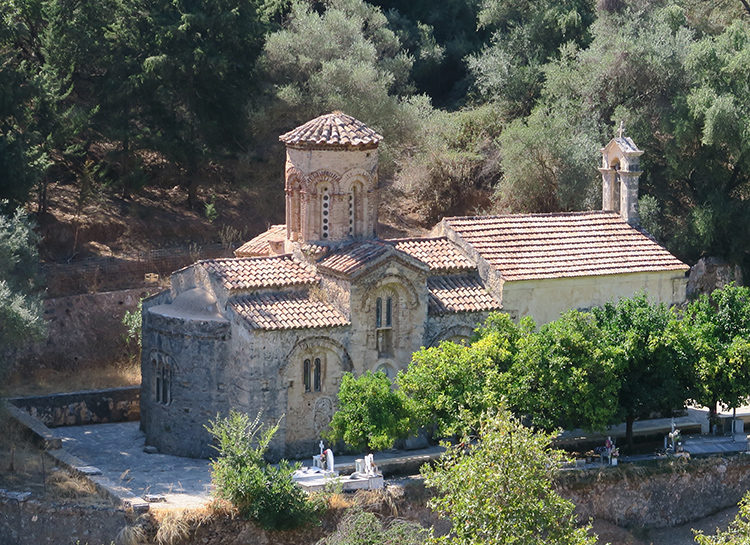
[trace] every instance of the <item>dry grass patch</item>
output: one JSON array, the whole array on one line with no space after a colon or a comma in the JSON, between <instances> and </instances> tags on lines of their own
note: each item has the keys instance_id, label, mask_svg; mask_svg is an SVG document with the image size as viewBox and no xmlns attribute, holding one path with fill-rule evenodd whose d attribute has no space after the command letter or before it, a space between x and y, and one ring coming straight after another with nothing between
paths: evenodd
<instances>
[{"instance_id":1,"label":"dry grass patch","mask_svg":"<svg viewBox=\"0 0 750 545\"><path fill-rule=\"evenodd\" d=\"M139 385L141 381L140 361L136 359L129 359L106 366L93 366L79 369L73 373L68 370L58 370L46 368L23 369L9 376L2 390L3 396L29 396L65 392L71 392L83 390L99 389Z\"/></svg>"}]
</instances>

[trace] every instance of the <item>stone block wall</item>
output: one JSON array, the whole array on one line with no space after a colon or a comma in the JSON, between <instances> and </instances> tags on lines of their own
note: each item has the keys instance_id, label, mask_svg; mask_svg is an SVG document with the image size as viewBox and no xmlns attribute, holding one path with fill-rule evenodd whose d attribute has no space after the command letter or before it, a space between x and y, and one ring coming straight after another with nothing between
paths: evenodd
<instances>
[{"instance_id":1,"label":"stone block wall","mask_svg":"<svg viewBox=\"0 0 750 545\"><path fill-rule=\"evenodd\" d=\"M580 520L585 520L591 517L606 520L622 527L670 527L699 519L736 504L750 487L750 456L746 454L729 457L713 457L682 462L678 461L663 462L658 465L625 465L600 471L594 470L561 478L558 482L558 492L574 503Z\"/></svg>"},{"instance_id":2,"label":"stone block wall","mask_svg":"<svg viewBox=\"0 0 750 545\"><path fill-rule=\"evenodd\" d=\"M196 457L210 457L214 452L210 446L210 436L203 426L218 413L226 414L230 406L226 392L236 378L225 373L228 356L228 341L231 337L229 323L225 321L197 320L156 315L144 311L142 360L141 409L141 426L145 433L148 445L154 445L161 451L178 455ZM165 376L169 384L164 398L164 391L157 392L157 388L162 386ZM164 368L166 375L160 374Z\"/></svg>"},{"instance_id":3,"label":"stone block wall","mask_svg":"<svg viewBox=\"0 0 750 545\"><path fill-rule=\"evenodd\" d=\"M8 401L18 408L23 410L49 427L130 421L140 420L140 386L136 386L36 396L9 398Z\"/></svg>"}]
</instances>

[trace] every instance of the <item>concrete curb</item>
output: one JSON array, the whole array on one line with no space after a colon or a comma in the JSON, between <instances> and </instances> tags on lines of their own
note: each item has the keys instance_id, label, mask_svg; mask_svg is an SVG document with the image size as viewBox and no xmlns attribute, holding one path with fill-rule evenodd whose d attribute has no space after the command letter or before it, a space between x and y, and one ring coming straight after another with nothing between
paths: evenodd
<instances>
[{"instance_id":1,"label":"concrete curb","mask_svg":"<svg viewBox=\"0 0 750 545\"><path fill-rule=\"evenodd\" d=\"M11 404L6 402L5 407L11 419L15 421L16 425L22 429L31 439L35 444L44 450L55 449L60 449L62 445L61 439L55 436L44 424L27 413Z\"/></svg>"},{"instance_id":2,"label":"concrete curb","mask_svg":"<svg viewBox=\"0 0 750 545\"><path fill-rule=\"evenodd\" d=\"M10 417L27 434L31 437L33 442L44 450L43 455L54 464L61 466L92 483L98 492L112 501L118 507L129 507L138 512L148 511L149 505L144 499L134 496L126 489L120 486L107 477L102 476L98 469L85 463L84 461L69 453L62 448L62 440L54 435L44 424L24 411L6 402L6 407Z\"/></svg>"}]
</instances>

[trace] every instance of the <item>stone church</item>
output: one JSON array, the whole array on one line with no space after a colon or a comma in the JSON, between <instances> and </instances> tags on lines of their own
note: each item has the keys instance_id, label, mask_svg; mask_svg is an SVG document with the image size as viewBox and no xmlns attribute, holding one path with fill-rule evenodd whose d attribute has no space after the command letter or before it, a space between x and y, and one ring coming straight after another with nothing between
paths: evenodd
<instances>
[{"instance_id":1,"label":"stone church","mask_svg":"<svg viewBox=\"0 0 750 545\"><path fill-rule=\"evenodd\" d=\"M336 112L311 120L279 138L286 146L285 184L286 224L274 226L237 249L235 258L200 261L172 274L170 289L143 301L141 424L149 443L165 453L196 457L214 455L204 423L232 408L254 415L261 410L266 423L283 418L273 446L274 455L292 457L313 452L334 411L337 391L343 374L382 370L391 377L407 366L414 351L446 340L464 340L490 312L501 310L516 318L529 314L543 324L570 308L588 308L644 290L655 300L670 304L684 301L688 267L638 228L639 148L621 133L602 149L603 211L444 218L426 238L380 239L377 235L379 134L348 115Z\"/></svg>"}]
</instances>

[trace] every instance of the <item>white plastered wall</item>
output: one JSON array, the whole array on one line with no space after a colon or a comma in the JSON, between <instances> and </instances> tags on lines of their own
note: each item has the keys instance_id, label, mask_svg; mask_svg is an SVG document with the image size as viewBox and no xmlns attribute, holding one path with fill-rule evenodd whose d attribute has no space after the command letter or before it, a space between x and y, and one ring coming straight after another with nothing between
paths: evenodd
<instances>
[{"instance_id":1,"label":"white plastered wall","mask_svg":"<svg viewBox=\"0 0 750 545\"><path fill-rule=\"evenodd\" d=\"M506 281L503 286L502 293L503 310L511 314L514 319L531 315L539 325L555 320L564 312L570 309L588 309L609 302L632 296L640 291L644 291L652 301L671 305L681 303L685 300L685 291L687 280L683 271L662 271L611 275L512 281Z\"/></svg>"}]
</instances>

